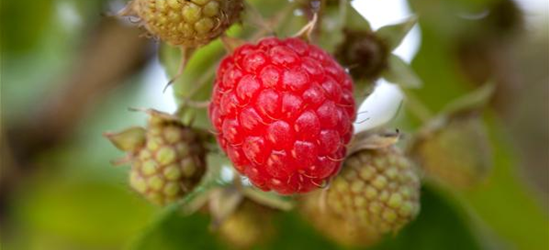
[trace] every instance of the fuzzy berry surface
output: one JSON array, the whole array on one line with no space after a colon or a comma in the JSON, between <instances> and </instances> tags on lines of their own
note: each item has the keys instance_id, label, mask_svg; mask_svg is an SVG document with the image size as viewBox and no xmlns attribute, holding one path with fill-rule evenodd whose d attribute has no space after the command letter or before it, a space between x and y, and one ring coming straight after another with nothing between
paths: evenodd
<instances>
[{"instance_id":1,"label":"fuzzy berry surface","mask_svg":"<svg viewBox=\"0 0 549 250\"><path fill-rule=\"evenodd\" d=\"M348 144L353 134L353 122L356 115L352 80L342 67L325 51L298 38L281 39L275 38L266 38L255 44L245 44L223 59L218 69L209 110L209 115L217 134L217 140L240 173L248 177L255 186L265 191L273 190L281 194L305 193L322 186L339 171Z\"/></svg>"}]
</instances>

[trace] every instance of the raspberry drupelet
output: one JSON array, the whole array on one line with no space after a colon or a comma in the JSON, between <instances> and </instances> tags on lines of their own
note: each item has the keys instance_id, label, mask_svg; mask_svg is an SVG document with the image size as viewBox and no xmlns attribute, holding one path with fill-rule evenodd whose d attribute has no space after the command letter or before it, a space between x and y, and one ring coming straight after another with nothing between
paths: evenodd
<instances>
[{"instance_id":1,"label":"raspberry drupelet","mask_svg":"<svg viewBox=\"0 0 549 250\"><path fill-rule=\"evenodd\" d=\"M346 148L353 134L353 122L356 116L352 79L338 63L328 53L317 47L297 38L282 39L274 38L265 38L257 44L245 44L223 59L218 69L209 110L209 115L217 134L217 141L241 174L248 177L255 186L265 191L273 190L281 194L305 193L322 186L339 171L346 154Z\"/></svg>"}]
</instances>

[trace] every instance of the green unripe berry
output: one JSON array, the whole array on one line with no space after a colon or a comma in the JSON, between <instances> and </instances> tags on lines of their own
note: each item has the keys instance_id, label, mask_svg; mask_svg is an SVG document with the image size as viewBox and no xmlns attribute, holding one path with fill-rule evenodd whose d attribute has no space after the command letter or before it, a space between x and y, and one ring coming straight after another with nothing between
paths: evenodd
<instances>
[{"instance_id":1,"label":"green unripe berry","mask_svg":"<svg viewBox=\"0 0 549 250\"><path fill-rule=\"evenodd\" d=\"M326 208L350 223L355 223L364 228L368 228L380 235L390 232L395 232L399 230L414 218L419 213L419 196L420 182L414 167L398 149L392 147L376 150L362 150L350 156L345 162L339 176L334 179L333 186L326 191Z\"/></svg>"},{"instance_id":2,"label":"green unripe berry","mask_svg":"<svg viewBox=\"0 0 549 250\"><path fill-rule=\"evenodd\" d=\"M181 197L193 189L200 180L205 172L205 151L200 136L196 136L197 132L192 129L181 124L177 119L166 114L154 111L149 111L150 117L147 129L141 129L138 134L136 128L132 128L117 134L106 134L120 149L127 151L132 165L129 176L130 187L153 203L164 205ZM139 140L133 137L141 138Z\"/></svg>"},{"instance_id":3,"label":"green unripe berry","mask_svg":"<svg viewBox=\"0 0 549 250\"><path fill-rule=\"evenodd\" d=\"M481 120L475 117L455 117L441 123L434 121L432 126L430 123L418 136L412 146L411 154L425 172L428 177L438 182L459 188L471 188L481 183L488 175L492 167L492 157L490 145L486 132Z\"/></svg>"},{"instance_id":4,"label":"green unripe berry","mask_svg":"<svg viewBox=\"0 0 549 250\"><path fill-rule=\"evenodd\" d=\"M239 15L243 8L243 0L133 0L126 8L123 12L123 15L132 15L141 18L141 25L147 29L152 35L169 44L175 46L181 46L191 48L198 47L206 44L220 35L235 22L239 19Z\"/></svg>"}]
</instances>

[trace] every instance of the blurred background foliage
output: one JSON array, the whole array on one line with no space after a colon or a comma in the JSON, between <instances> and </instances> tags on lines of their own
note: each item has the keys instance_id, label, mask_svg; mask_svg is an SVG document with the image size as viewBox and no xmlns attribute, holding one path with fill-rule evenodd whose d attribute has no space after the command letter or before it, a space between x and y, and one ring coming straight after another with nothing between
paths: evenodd
<instances>
[{"instance_id":1,"label":"blurred background foliage","mask_svg":"<svg viewBox=\"0 0 549 250\"><path fill-rule=\"evenodd\" d=\"M3 0L0 7L1 41L2 160L0 186L0 246L4 249L119 249L129 247L137 249L224 249L228 248L209 228L209 218L201 213L186 217L176 212L166 213L137 197L126 185L126 167L114 168L108 162L121 155L101 136L102 132L144 123L144 114L128 111L127 107L152 107L169 110L170 94L162 94L163 83L152 78L161 76L156 50L169 71L175 71L173 60L177 60L178 52L137 36L142 32L125 23L108 18L110 12L123 6L123 1L107 0L96 1L56 0L23 1ZM418 14L422 45L411 64L424 83L423 88L411 91L435 114L449 102L492 80L497 87L495 97L484 116L494 151L495 167L487 182L472 190L458 190L429 183L423 188L420 217L400 233L382 242L375 249L549 249L548 193L549 89L549 36L547 7L541 17L533 18L512 0L408 0L412 11ZM258 249L337 249L342 248L322 237L296 213L277 213L273 223L277 229L273 240ZM199 52L190 63L187 72L175 86L175 97L184 97L190 87L184 83L204 75L207 81L213 77L212 61L223 55L222 44L216 41ZM414 131L421 123L405 108L391 126L401 128L405 133ZM254 4L264 16L272 16L289 4L285 1L254 0ZM305 23L303 18L287 19L278 34L290 35ZM232 34L247 35L253 27L246 24L231 30ZM198 117L198 123L207 126L207 121Z\"/></svg>"}]
</instances>

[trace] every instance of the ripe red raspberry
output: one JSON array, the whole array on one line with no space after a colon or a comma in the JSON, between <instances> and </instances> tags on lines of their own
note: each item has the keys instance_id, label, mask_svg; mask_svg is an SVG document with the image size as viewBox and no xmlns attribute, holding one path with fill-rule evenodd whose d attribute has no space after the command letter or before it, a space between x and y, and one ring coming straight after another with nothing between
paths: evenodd
<instances>
[{"instance_id":1,"label":"ripe red raspberry","mask_svg":"<svg viewBox=\"0 0 549 250\"><path fill-rule=\"evenodd\" d=\"M339 171L348 144L353 134L352 122L355 118L355 103L353 97L353 82L347 73L331 56L321 49L296 38L281 40L277 38L265 38L255 45L246 44L238 48L230 55L223 59L218 69L209 112L210 118L218 134L217 138L219 143L240 173L248 177L254 185L266 191L271 189L281 194L304 193L322 185Z\"/></svg>"}]
</instances>

